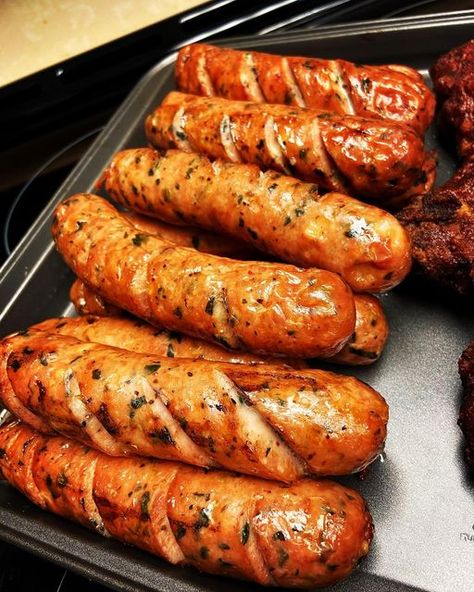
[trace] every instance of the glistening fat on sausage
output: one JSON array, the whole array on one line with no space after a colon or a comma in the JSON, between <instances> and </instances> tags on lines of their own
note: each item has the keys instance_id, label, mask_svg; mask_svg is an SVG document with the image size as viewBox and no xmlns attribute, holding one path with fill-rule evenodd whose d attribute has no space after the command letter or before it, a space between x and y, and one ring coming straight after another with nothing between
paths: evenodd
<instances>
[{"instance_id":1,"label":"glistening fat on sausage","mask_svg":"<svg viewBox=\"0 0 474 592\"><path fill-rule=\"evenodd\" d=\"M387 404L377 392L355 378L318 370L297 370L286 367L221 363L145 355L93 343L82 342L72 337L34 331L9 337L0 342L0 378L25 408L44 422L48 431L54 430L113 455L139 454L202 466L218 466L232 470L290 482L304 474L339 475L361 470L376 458L384 444L388 414ZM19 418L29 422L28 417L18 413Z\"/></svg>"},{"instance_id":2,"label":"glistening fat on sausage","mask_svg":"<svg viewBox=\"0 0 474 592\"><path fill-rule=\"evenodd\" d=\"M75 318L49 319L33 327L48 332L70 335L79 339L123 348L132 351L172 357L187 357L238 363L252 363L285 364L295 367L305 367L306 363L300 359L263 357L243 352L230 351L216 345L172 331L157 327L133 317L125 318L109 314L110 307L106 302L98 311L97 303L104 301L79 280L74 281L75 290L71 290L71 299L78 313L86 316ZM379 300L375 296L355 294L356 326L353 334L345 346L328 360L335 363L353 365L367 365L375 362L382 353L389 333L388 323ZM98 316L87 316L96 309ZM79 300L74 298L76 293L83 294Z\"/></svg>"},{"instance_id":3,"label":"glistening fat on sausage","mask_svg":"<svg viewBox=\"0 0 474 592\"><path fill-rule=\"evenodd\" d=\"M407 233L394 216L380 209L338 193L319 194L318 187L272 171L263 173L255 166L214 161L197 154L170 150L162 156L151 148L124 150L116 154L102 176L102 182L110 196L126 207L151 215L173 224L191 224L210 229L217 228L236 239L240 239L285 261L304 267L315 267L339 273L355 292L376 292L388 290L396 285L407 275L411 264L410 245Z\"/></svg>"},{"instance_id":4,"label":"glistening fat on sausage","mask_svg":"<svg viewBox=\"0 0 474 592\"><path fill-rule=\"evenodd\" d=\"M304 360L297 359L266 357L239 351L230 351L218 345L185 335L178 332L156 327L135 317L128 316L110 316L103 311L101 316L88 315L74 318L57 318L49 319L33 326L28 331L38 330L48 333L71 336L83 341L93 342L129 350L138 353L152 354L160 357L202 359L213 361L250 364L287 365L298 368L308 367ZM84 285L80 281L76 280L75 284ZM86 294L91 294L91 290L87 290ZM93 302L98 299L94 295Z\"/></svg>"},{"instance_id":5,"label":"glistening fat on sausage","mask_svg":"<svg viewBox=\"0 0 474 592\"><path fill-rule=\"evenodd\" d=\"M167 328L221 343L231 348L244 349L256 353L278 354L290 357L328 357L340 350L353 333L355 325L355 303L350 289L337 274L315 269L302 269L288 265L263 262L243 262L217 257L174 245L151 235L140 233L104 199L88 194L77 194L56 207L53 224L53 235L57 248L76 275L108 301L144 319Z\"/></svg>"},{"instance_id":6,"label":"glistening fat on sausage","mask_svg":"<svg viewBox=\"0 0 474 592\"><path fill-rule=\"evenodd\" d=\"M245 242L233 239L231 237L194 227L186 226L178 226L167 224L155 218L149 217L149 211L147 215L141 215L131 211L127 211L122 213L126 219L134 225L137 229L146 233L155 234L160 238L181 246L193 248L201 252L206 253L243 260L259 259L262 253Z\"/></svg>"},{"instance_id":7,"label":"glistening fat on sausage","mask_svg":"<svg viewBox=\"0 0 474 592\"><path fill-rule=\"evenodd\" d=\"M221 472L209 472L173 463L130 458L111 458L63 437L46 437L21 424L11 424L0 428L0 470L9 482L41 507L155 554L174 564L189 564L205 572L254 581L260 584L299 588L313 588L332 584L348 575L368 551L373 535L372 520L363 499L353 490L330 481L303 480L286 488L268 481Z\"/></svg>"},{"instance_id":8,"label":"glistening fat on sausage","mask_svg":"<svg viewBox=\"0 0 474 592\"><path fill-rule=\"evenodd\" d=\"M354 365L368 365L374 363L382 354L388 337L389 329L388 322L379 299L371 295L365 294L355 294L354 297L356 309L356 325L354 333L343 349L327 361L341 364Z\"/></svg>"},{"instance_id":9,"label":"glistening fat on sausage","mask_svg":"<svg viewBox=\"0 0 474 592\"><path fill-rule=\"evenodd\" d=\"M108 317L111 316L121 316L124 312L122 309L108 302L98 294L92 290L80 280L76 279L71 286L69 293L69 297L79 315L95 315Z\"/></svg>"},{"instance_id":10,"label":"glistening fat on sausage","mask_svg":"<svg viewBox=\"0 0 474 592\"><path fill-rule=\"evenodd\" d=\"M242 51L202 44L194 44L184 47L179 51L176 63L176 82L179 90L195 95L216 96L232 99L284 104L325 110L336 113L380 118L410 125L419 133L423 134L433 119L435 106L434 96L417 70L399 65L357 65L345 60L330 60L311 57L287 57L249 51Z\"/></svg>"},{"instance_id":11,"label":"glistening fat on sausage","mask_svg":"<svg viewBox=\"0 0 474 592\"><path fill-rule=\"evenodd\" d=\"M435 162L431 155L425 153L422 139L408 126L379 120L279 105L261 104L217 98L204 98L171 91L165 98L159 107L147 117L145 126L148 139L156 147L162 149L174 148L232 162L251 163L291 175L303 180L316 183L322 188L369 199L383 205L398 204L430 189L434 181Z\"/></svg>"}]
</instances>

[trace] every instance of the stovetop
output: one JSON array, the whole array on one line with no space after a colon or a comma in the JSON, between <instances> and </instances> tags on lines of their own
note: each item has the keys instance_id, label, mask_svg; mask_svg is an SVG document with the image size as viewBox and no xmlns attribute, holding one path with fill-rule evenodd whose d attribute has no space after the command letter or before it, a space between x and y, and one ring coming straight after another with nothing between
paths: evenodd
<instances>
[{"instance_id":1,"label":"stovetop","mask_svg":"<svg viewBox=\"0 0 474 592\"><path fill-rule=\"evenodd\" d=\"M376 0L334 0L330 2L303 0L256 1L252 0L218 0L149 27L0 89L0 124L2 131L0 138L0 265L18 243L46 204L136 82L153 64L178 47L188 42L247 34L269 34L297 28L311 28L326 24L337 24L364 20L470 9L474 4L466 0L427 0L415 2ZM0 592L21 592L33 589L39 592L74 592L86 588L94 592L107 592L105 588L21 550L0 542Z\"/></svg>"}]
</instances>

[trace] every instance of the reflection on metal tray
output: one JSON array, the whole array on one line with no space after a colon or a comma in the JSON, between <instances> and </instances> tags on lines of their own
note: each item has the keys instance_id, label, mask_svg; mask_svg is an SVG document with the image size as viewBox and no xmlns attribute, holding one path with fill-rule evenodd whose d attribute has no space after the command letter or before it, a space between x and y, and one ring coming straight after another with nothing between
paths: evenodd
<instances>
[{"instance_id":1,"label":"reflection on metal tray","mask_svg":"<svg viewBox=\"0 0 474 592\"><path fill-rule=\"evenodd\" d=\"M391 410L386 456L375 465L363 482L355 477L343 480L363 492L371 508L376 526L375 544L368 558L348 581L333 588L336 592L406 592L410 590L471 592L474 579L473 532L474 482L468 476L461 458L461 438L456 423L460 392L456 361L474 331L473 311L432 291L403 287L383 298L391 326L391 338L383 358L375 366L353 371L381 392L388 400ZM61 315L69 310L67 293L72 276L52 247L49 229L53 204L73 192L92 190L93 183L116 149L144 144L143 122L145 114L172 88L172 57L155 67L138 85L110 123L68 178L5 266L0 281L0 334L5 334L47 317ZM110 540L106 540L78 526L39 510L5 484L0 484L0 537L120 590L201 591L254 590L258 587L200 574L193 570L170 566L155 557ZM348 27L338 26L311 32L268 38L242 38L226 43L231 46L283 53L339 57L362 62L401 62L425 70L439 54L472 37L473 15L453 18L410 19ZM442 178L450 174L454 163L441 151ZM433 133L430 142L437 144Z\"/></svg>"}]
</instances>

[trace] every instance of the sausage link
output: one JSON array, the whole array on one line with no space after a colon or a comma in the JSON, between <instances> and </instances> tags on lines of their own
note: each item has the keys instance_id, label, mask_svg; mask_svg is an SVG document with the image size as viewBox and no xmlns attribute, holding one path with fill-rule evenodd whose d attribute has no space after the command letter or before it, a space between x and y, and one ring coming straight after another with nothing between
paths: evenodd
<instances>
[{"instance_id":1,"label":"sausage link","mask_svg":"<svg viewBox=\"0 0 474 592\"><path fill-rule=\"evenodd\" d=\"M317 183L322 188L366 198L388 205L392 200L398 203L429 190L434 183L435 163L431 155L424 152L423 143L419 136L409 127L390 122L279 105L260 104L216 98L204 98L171 91L162 103L146 120L146 133L151 144L160 149L176 148L189 152L194 152L236 163L251 163L298 177L303 180Z\"/></svg>"},{"instance_id":2,"label":"sausage link","mask_svg":"<svg viewBox=\"0 0 474 592\"><path fill-rule=\"evenodd\" d=\"M311 588L329 585L347 576L368 552L373 534L372 520L364 501L356 491L331 481L303 480L288 487L254 478L221 472L210 472L173 463L130 458L113 458L94 452L63 437L44 437L21 423L0 427L0 469L10 483L39 505L55 513L153 553L174 564L192 565L205 572L254 581L260 584L300 588ZM19 472L23 473L21 480L11 476ZM41 503L43 493L48 503ZM12 440L20 444L12 446Z\"/></svg>"},{"instance_id":3,"label":"sausage link","mask_svg":"<svg viewBox=\"0 0 474 592\"><path fill-rule=\"evenodd\" d=\"M182 48L178 53L175 70L177 87L183 92L210 97L218 96L230 99L283 104L325 110L337 113L385 119L410 125L418 134L423 134L433 120L435 105L434 95L425 83L422 76L413 68L397 65L360 66L344 60L332 60L302 57L286 57L256 52L242 51L202 44L194 44Z\"/></svg>"},{"instance_id":4,"label":"sausage link","mask_svg":"<svg viewBox=\"0 0 474 592\"><path fill-rule=\"evenodd\" d=\"M30 331L35 330L62 335L71 336L82 341L92 342L128 350L133 352L150 354L162 357L190 358L233 363L279 365L284 364L299 368L308 367L304 361L285 358L264 357L244 352L229 351L217 345L213 344L175 332L153 326L137 318L119 317L105 314L101 316L88 315L77 318L57 318L49 319L31 327Z\"/></svg>"},{"instance_id":5,"label":"sausage link","mask_svg":"<svg viewBox=\"0 0 474 592\"><path fill-rule=\"evenodd\" d=\"M182 226L172 226L154 218L150 218L150 212L143 212L147 215L142 215L128 211L123 213L124 217L130 222L139 230L146 233L154 234L160 238L173 243L177 245L195 249L201 252L215 255L243 260L258 259L261 257L261 253L250 245L242 241L236 240L226 236L194 227Z\"/></svg>"},{"instance_id":6,"label":"sausage link","mask_svg":"<svg viewBox=\"0 0 474 592\"><path fill-rule=\"evenodd\" d=\"M10 337L1 344L1 355L7 357L6 370L7 379L16 396L28 409L46 422L48 428L81 441L113 456L126 456L133 453L202 466L220 466L227 469L290 482L304 474L339 475L364 469L379 453L385 440L388 409L384 399L370 387L354 378L319 370L298 370L274 366L233 364L151 356L78 340L72 337L34 331Z\"/></svg>"},{"instance_id":7,"label":"sausage link","mask_svg":"<svg viewBox=\"0 0 474 592\"><path fill-rule=\"evenodd\" d=\"M69 293L69 297L75 308L78 314L83 315L114 316L120 316L125 312L121 309L108 302L98 294L92 290L80 280L76 279L71 286Z\"/></svg>"},{"instance_id":8,"label":"sausage link","mask_svg":"<svg viewBox=\"0 0 474 592\"><path fill-rule=\"evenodd\" d=\"M34 327L40 330L73 336L79 339L119 347L141 353L197 358L236 363L284 363L293 367L306 367L304 361L300 360L263 357L245 353L230 352L217 346L173 332L157 328L137 319L120 318L107 312L108 304L95 316L89 316L88 310L94 308L88 306L88 300L72 301L80 314L86 315L85 319L50 319ZM379 300L375 296L354 294L356 317L355 332L343 349L328 360L332 362L351 365L367 365L376 361L382 353L388 336L388 323ZM84 289L84 293L89 294L93 305L101 298L84 286L80 280L76 280ZM114 317L109 319L99 317Z\"/></svg>"},{"instance_id":9,"label":"sausage link","mask_svg":"<svg viewBox=\"0 0 474 592\"><path fill-rule=\"evenodd\" d=\"M410 245L407 233L394 216L378 208L337 193L320 194L317 187L271 171L263 173L256 166L209 161L205 156L170 150L163 156L150 148L123 151L116 154L102 178L106 191L118 202L140 212L155 216L173 224L194 224L209 229L218 228L235 238L250 242L254 246L281 259L303 267L315 267L339 273L355 292L380 292L394 287L407 275L411 264Z\"/></svg>"},{"instance_id":10,"label":"sausage link","mask_svg":"<svg viewBox=\"0 0 474 592\"><path fill-rule=\"evenodd\" d=\"M332 357L330 361L340 364L355 365L368 365L374 363L381 355L384 349L388 336L389 329L387 320L380 302L376 297L366 294L356 294L354 296L356 311L356 326L355 331L348 343L344 346L342 350Z\"/></svg>"},{"instance_id":11,"label":"sausage link","mask_svg":"<svg viewBox=\"0 0 474 592\"><path fill-rule=\"evenodd\" d=\"M16 395L12 388L7 376L7 360L10 353L8 341L3 340L2 354L0 357L0 396L5 406L10 412L30 425L34 428L45 433L49 432L49 427L47 422L39 417L26 406L21 401Z\"/></svg>"},{"instance_id":12,"label":"sausage link","mask_svg":"<svg viewBox=\"0 0 474 592\"><path fill-rule=\"evenodd\" d=\"M76 275L108 301L148 321L237 349L245 349L251 352L294 357L327 357L339 351L355 330L355 307L352 293L340 277L330 272L314 269L302 269L288 265L263 262L244 262L221 258L174 245L151 235L140 233L105 200L94 195L78 194L56 207L53 225L53 234L57 248Z\"/></svg>"},{"instance_id":13,"label":"sausage link","mask_svg":"<svg viewBox=\"0 0 474 592\"><path fill-rule=\"evenodd\" d=\"M196 228L172 226L150 217L130 212L123 212L124 216L134 227L143 232L153 234L164 240L169 241L177 245L193 248L205 253L245 260L250 259L256 259L260 258L260 252L245 243ZM119 316L124 313L121 309L109 303L80 280L75 280L70 289L69 296L78 314L85 315L89 314L103 316Z\"/></svg>"},{"instance_id":14,"label":"sausage link","mask_svg":"<svg viewBox=\"0 0 474 592\"><path fill-rule=\"evenodd\" d=\"M37 450L42 447L44 440L44 435L23 424L19 424L19 422L12 422L0 427L0 477L4 477L8 482L28 496L31 501L43 508L47 506L46 501L34 482L33 465L32 460ZM2 390L2 398L5 392Z\"/></svg>"}]
</instances>

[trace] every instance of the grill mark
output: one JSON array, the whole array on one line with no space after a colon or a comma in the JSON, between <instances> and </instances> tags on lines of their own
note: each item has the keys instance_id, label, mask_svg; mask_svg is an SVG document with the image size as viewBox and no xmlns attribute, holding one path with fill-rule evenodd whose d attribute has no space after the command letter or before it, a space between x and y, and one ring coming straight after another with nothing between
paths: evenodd
<instances>
[{"instance_id":1,"label":"grill mark","mask_svg":"<svg viewBox=\"0 0 474 592\"><path fill-rule=\"evenodd\" d=\"M154 401L148 406L153 416L158 417L168 430L175 445L170 450L175 450L182 455L181 460L199 466L211 466L215 465L211 458L195 443L168 410L158 390L154 389L145 377L138 377L138 385L140 392L149 401Z\"/></svg>"},{"instance_id":2,"label":"grill mark","mask_svg":"<svg viewBox=\"0 0 474 592\"><path fill-rule=\"evenodd\" d=\"M314 378L309 376L299 375L297 371L289 373L284 371L278 372L270 371L263 373L257 370L248 374L239 372L239 368L226 373L228 377L234 384L238 391L242 392L251 402L262 421L271 428L281 442L290 453L294 459L295 465L300 470L302 475L307 475L312 473L309 463L293 447L284 436L284 430L273 424L270 419L266 414L264 408L259 408L259 391L262 390L262 379L266 382L273 379L284 380L304 380L309 388L318 389L318 381ZM247 378L247 383L244 382ZM254 380L252 383L252 376Z\"/></svg>"},{"instance_id":3,"label":"grill mark","mask_svg":"<svg viewBox=\"0 0 474 592\"><path fill-rule=\"evenodd\" d=\"M266 415L264 411L258 408L259 399L258 395L252 398L251 393L244 391L246 395L255 407L257 414L265 424L269 426L274 433L281 444L280 448L284 446L289 452L293 459L295 466L299 472L299 476L311 475L313 471L311 469L308 462L294 449L292 444L288 442L285 436L284 430L276 425L273 425L269 418Z\"/></svg>"},{"instance_id":4,"label":"grill mark","mask_svg":"<svg viewBox=\"0 0 474 592\"><path fill-rule=\"evenodd\" d=\"M224 115L221 120L220 125L219 134L220 132L220 140L223 147L229 160L234 163L238 163L242 162L240 155L236 148L232 135L231 122L229 115Z\"/></svg>"},{"instance_id":5,"label":"grill mark","mask_svg":"<svg viewBox=\"0 0 474 592\"><path fill-rule=\"evenodd\" d=\"M206 61L206 56L207 55L203 54L198 57L196 67L196 72L199 83L202 89L205 96L211 97L216 95L213 85L212 81L208 73Z\"/></svg>"},{"instance_id":6,"label":"grill mark","mask_svg":"<svg viewBox=\"0 0 474 592\"><path fill-rule=\"evenodd\" d=\"M94 480L97 463L97 458L95 458L89 466L83 476L84 494L83 493L85 509L89 517L91 524L97 532L106 537L111 537L105 526L94 498ZM86 490L89 495L85 495Z\"/></svg>"},{"instance_id":7,"label":"grill mark","mask_svg":"<svg viewBox=\"0 0 474 592\"><path fill-rule=\"evenodd\" d=\"M21 424L16 419L10 426L13 431L9 430L8 438L3 447L6 452L5 463L3 466L5 478L11 481L16 487L23 488L29 497L42 508L47 508L47 499L35 480L34 463L45 441L43 435L36 434L30 436L21 432L22 428ZM3 432L2 437L6 437Z\"/></svg>"},{"instance_id":8,"label":"grill mark","mask_svg":"<svg viewBox=\"0 0 474 592\"><path fill-rule=\"evenodd\" d=\"M329 178L331 178L334 172L330 164L327 152L323 142L318 121L317 118L313 118L311 126L311 135L312 145L314 153L318 155L318 168Z\"/></svg>"},{"instance_id":9,"label":"grill mark","mask_svg":"<svg viewBox=\"0 0 474 592\"><path fill-rule=\"evenodd\" d=\"M261 437L273 438L271 444L271 448L278 451L278 457L272 456L272 462L266 463L269 457L265 456L258 458L260 465L268 470L267 466L273 467L272 472L278 471L281 479L285 479L291 462L294 473L301 476L306 471L306 465L294 452L290 446L286 443L277 430L253 405L243 404L237 410L240 429L244 428L249 431L248 433L253 434L253 440L258 442L257 434ZM216 380L223 388L229 394L233 392L235 397L239 398L243 397L249 401L253 401L241 387L225 373L217 370L213 373ZM278 463L275 463L275 458L278 458ZM268 433L264 434L267 427ZM253 457L249 455L249 460Z\"/></svg>"},{"instance_id":10,"label":"grill mark","mask_svg":"<svg viewBox=\"0 0 474 592\"><path fill-rule=\"evenodd\" d=\"M254 59L252 53L246 53L243 57L243 63L240 75L241 82L245 89L249 100L259 103L265 102L265 100L258 81L258 76Z\"/></svg>"},{"instance_id":11,"label":"grill mark","mask_svg":"<svg viewBox=\"0 0 474 592\"><path fill-rule=\"evenodd\" d=\"M327 178L331 180L332 190L335 191L347 192L347 186L336 166L335 167L331 158L327 151L320 131L318 119L316 117L312 119L311 128L311 136L313 151L318 157L318 168L324 173Z\"/></svg>"},{"instance_id":12,"label":"grill mark","mask_svg":"<svg viewBox=\"0 0 474 592\"><path fill-rule=\"evenodd\" d=\"M212 316L215 328L215 336L224 340L231 348L238 348L242 345L236 335L231 323L231 317L227 300L227 291L222 287L219 292L215 297Z\"/></svg>"},{"instance_id":13,"label":"grill mark","mask_svg":"<svg viewBox=\"0 0 474 592\"><path fill-rule=\"evenodd\" d=\"M38 416L30 410L14 391L6 372L6 368L13 355L11 352L6 355L6 361L2 360L1 362L4 370L4 379L0 381L0 387L2 391L2 398L3 402L14 415L35 429L47 433L51 431L51 429L47 421Z\"/></svg>"},{"instance_id":14,"label":"grill mark","mask_svg":"<svg viewBox=\"0 0 474 592\"><path fill-rule=\"evenodd\" d=\"M292 99L292 104L296 105L299 107L306 107L306 102L302 94L297 81L295 77L287 59L283 57L281 62L282 66L282 71L284 79L289 89L289 94Z\"/></svg>"},{"instance_id":15,"label":"grill mark","mask_svg":"<svg viewBox=\"0 0 474 592\"><path fill-rule=\"evenodd\" d=\"M163 496L165 500L169 500L169 492L175 481L179 473L179 469L176 469L172 478L167 481L166 486L166 492L155 492L150 501L151 514L154 525L151 529L154 531L153 535L158 542L164 557L172 564L181 563L186 560L175 534L173 532L168 514L167 501L160 501L156 500ZM158 529L158 525L165 526L165 531Z\"/></svg>"},{"instance_id":16,"label":"grill mark","mask_svg":"<svg viewBox=\"0 0 474 592\"><path fill-rule=\"evenodd\" d=\"M285 148L281 142L280 135L277 129L273 116L268 115L265 122L264 131L265 145L269 155L279 169L289 174L288 161L285 152Z\"/></svg>"},{"instance_id":17,"label":"grill mark","mask_svg":"<svg viewBox=\"0 0 474 592\"><path fill-rule=\"evenodd\" d=\"M176 112L173 119L172 125L172 129L173 139L178 149L188 152L190 152L192 149L187 137L185 130L186 122L186 118L185 107L180 107Z\"/></svg>"},{"instance_id":18,"label":"grill mark","mask_svg":"<svg viewBox=\"0 0 474 592\"><path fill-rule=\"evenodd\" d=\"M331 81L338 85L338 93L342 100L343 108L346 113L350 115L355 115L355 109L349 91L350 84L345 76L341 66L337 61L331 60L329 63ZM333 78L334 75L335 81Z\"/></svg>"},{"instance_id":19,"label":"grill mark","mask_svg":"<svg viewBox=\"0 0 474 592\"><path fill-rule=\"evenodd\" d=\"M64 384L68 407L78 424L98 449L112 456L121 456L130 454L132 451L130 447L121 443L116 441L94 414L90 412L81 399L81 394L80 386L73 372L69 370L64 377Z\"/></svg>"}]
</instances>

